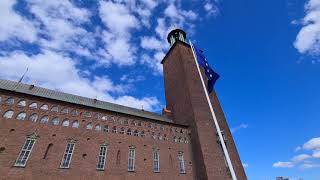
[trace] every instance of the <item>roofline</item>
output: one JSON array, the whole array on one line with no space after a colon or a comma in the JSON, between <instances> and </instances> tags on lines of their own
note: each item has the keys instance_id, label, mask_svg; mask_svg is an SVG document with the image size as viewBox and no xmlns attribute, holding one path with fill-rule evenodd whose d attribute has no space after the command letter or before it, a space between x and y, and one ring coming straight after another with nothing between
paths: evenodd
<instances>
[{"instance_id":1,"label":"roofline","mask_svg":"<svg viewBox=\"0 0 320 180\"><path fill-rule=\"evenodd\" d=\"M129 107L108 102L98 100L84 97L61 92L48 89L31 85L20 83L14 81L6 80L0 80L0 89L7 91L9 91L38 97L65 102L93 108L105 110L118 113L125 114L137 117L139 117L151 120L158 121L165 123L173 124L178 126L189 127L186 125L178 124L174 122L168 117L151 112L139 110L139 109Z\"/></svg>"},{"instance_id":2,"label":"roofline","mask_svg":"<svg viewBox=\"0 0 320 180\"><path fill-rule=\"evenodd\" d=\"M177 41L172 45L167 53L163 59L162 58L161 64L163 64L167 57L167 55L168 57L174 47L177 46L178 43L182 43L181 44L190 48L192 47L187 43L177 39Z\"/></svg>"}]
</instances>

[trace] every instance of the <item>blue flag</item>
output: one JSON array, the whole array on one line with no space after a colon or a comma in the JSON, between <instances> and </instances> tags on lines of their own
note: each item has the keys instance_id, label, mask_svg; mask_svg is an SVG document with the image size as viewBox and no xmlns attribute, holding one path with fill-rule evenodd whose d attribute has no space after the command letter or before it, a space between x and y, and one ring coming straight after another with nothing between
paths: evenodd
<instances>
[{"instance_id":1,"label":"blue flag","mask_svg":"<svg viewBox=\"0 0 320 180\"><path fill-rule=\"evenodd\" d=\"M205 73L208 79L208 91L210 94L213 90L214 85L217 80L220 76L220 75L213 71L213 70L210 66L205 56L202 51L195 46L193 45L194 50L199 66L203 67L205 71Z\"/></svg>"}]
</instances>

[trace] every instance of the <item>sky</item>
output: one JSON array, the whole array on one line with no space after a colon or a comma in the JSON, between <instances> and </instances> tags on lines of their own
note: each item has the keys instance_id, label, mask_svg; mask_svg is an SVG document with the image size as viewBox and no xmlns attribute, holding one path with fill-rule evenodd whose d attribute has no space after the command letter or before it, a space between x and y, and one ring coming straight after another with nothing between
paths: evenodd
<instances>
[{"instance_id":1,"label":"sky","mask_svg":"<svg viewBox=\"0 0 320 180\"><path fill-rule=\"evenodd\" d=\"M167 33L174 28L185 29L188 38L197 43L204 51L210 64L221 76L215 86L234 138L249 180L272 180L279 176L289 177L293 180L301 178L305 180L320 180L320 174L320 88L320 0L239 0L235 1L225 0L116 0L112 1L106 0L0 0L0 78L18 81L28 68L23 83L34 83L38 86L133 107L159 113L165 105L163 78L161 61L170 47L166 40Z\"/></svg>"}]
</instances>

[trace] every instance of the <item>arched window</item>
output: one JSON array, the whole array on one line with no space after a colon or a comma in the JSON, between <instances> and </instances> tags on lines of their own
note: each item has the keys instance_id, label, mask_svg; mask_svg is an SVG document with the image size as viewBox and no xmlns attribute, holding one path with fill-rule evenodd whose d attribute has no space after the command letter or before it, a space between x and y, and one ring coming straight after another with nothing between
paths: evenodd
<instances>
[{"instance_id":1,"label":"arched window","mask_svg":"<svg viewBox=\"0 0 320 180\"><path fill-rule=\"evenodd\" d=\"M40 123L42 123L47 124L49 120L49 117L46 115L44 116L40 119Z\"/></svg>"},{"instance_id":2,"label":"arched window","mask_svg":"<svg viewBox=\"0 0 320 180\"><path fill-rule=\"evenodd\" d=\"M34 102L30 104L29 107L29 108L36 109L37 108L37 104L38 103Z\"/></svg>"},{"instance_id":3,"label":"arched window","mask_svg":"<svg viewBox=\"0 0 320 180\"><path fill-rule=\"evenodd\" d=\"M16 118L18 120L23 120L21 121L25 120L26 116L26 113L24 112L22 112L18 114Z\"/></svg>"},{"instance_id":4,"label":"arched window","mask_svg":"<svg viewBox=\"0 0 320 180\"><path fill-rule=\"evenodd\" d=\"M104 117L103 115L101 119L103 120L107 120L108 118L109 117L105 115Z\"/></svg>"},{"instance_id":5,"label":"arched window","mask_svg":"<svg viewBox=\"0 0 320 180\"><path fill-rule=\"evenodd\" d=\"M90 129L90 131L93 127L92 123L90 122L86 125L86 129Z\"/></svg>"},{"instance_id":6,"label":"arched window","mask_svg":"<svg viewBox=\"0 0 320 180\"><path fill-rule=\"evenodd\" d=\"M69 125L69 121L70 120L67 119L63 120L62 125L64 127L68 127Z\"/></svg>"},{"instance_id":7,"label":"arched window","mask_svg":"<svg viewBox=\"0 0 320 180\"><path fill-rule=\"evenodd\" d=\"M37 121L38 117L39 116L35 113L33 114L29 117L29 119L30 121L35 122Z\"/></svg>"},{"instance_id":8,"label":"arched window","mask_svg":"<svg viewBox=\"0 0 320 180\"><path fill-rule=\"evenodd\" d=\"M183 143L183 138L181 137L179 137L179 142L182 143Z\"/></svg>"},{"instance_id":9,"label":"arched window","mask_svg":"<svg viewBox=\"0 0 320 180\"><path fill-rule=\"evenodd\" d=\"M145 135L144 131L141 131L140 135L141 137L145 137Z\"/></svg>"},{"instance_id":10,"label":"arched window","mask_svg":"<svg viewBox=\"0 0 320 180\"><path fill-rule=\"evenodd\" d=\"M126 133L125 132L125 128L123 127L121 128L120 129L119 133L122 134Z\"/></svg>"},{"instance_id":11,"label":"arched window","mask_svg":"<svg viewBox=\"0 0 320 180\"><path fill-rule=\"evenodd\" d=\"M22 107L26 106L26 101L24 100L20 100L17 105Z\"/></svg>"},{"instance_id":12,"label":"arched window","mask_svg":"<svg viewBox=\"0 0 320 180\"><path fill-rule=\"evenodd\" d=\"M66 114L70 113L69 112L69 109L67 108L63 108L65 109L62 109L61 113Z\"/></svg>"},{"instance_id":13,"label":"arched window","mask_svg":"<svg viewBox=\"0 0 320 180\"><path fill-rule=\"evenodd\" d=\"M168 135L164 134L164 138L163 138L165 141L168 140L167 136Z\"/></svg>"},{"instance_id":14,"label":"arched window","mask_svg":"<svg viewBox=\"0 0 320 180\"><path fill-rule=\"evenodd\" d=\"M52 113L53 112L59 112L59 107L55 105L51 108Z\"/></svg>"},{"instance_id":15,"label":"arched window","mask_svg":"<svg viewBox=\"0 0 320 180\"><path fill-rule=\"evenodd\" d=\"M99 119L101 116L101 114L100 113L96 113L93 118L95 119Z\"/></svg>"},{"instance_id":16,"label":"arched window","mask_svg":"<svg viewBox=\"0 0 320 180\"><path fill-rule=\"evenodd\" d=\"M178 141L178 139L175 135L173 139L174 141L175 142L177 143Z\"/></svg>"},{"instance_id":17,"label":"arched window","mask_svg":"<svg viewBox=\"0 0 320 180\"><path fill-rule=\"evenodd\" d=\"M139 136L139 134L137 130L135 130L133 134L135 136Z\"/></svg>"},{"instance_id":18,"label":"arched window","mask_svg":"<svg viewBox=\"0 0 320 180\"><path fill-rule=\"evenodd\" d=\"M156 139L155 131L154 133L153 131L151 135L153 139Z\"/></svg>"},{"instance_id":19,"label":"arched window","mask_svg":"<svg viewBox=\"0 0 320 180\"><path fill-rule=\"evenodd\" d=\"M59 125L60 121L58 117L56 117L52 120L52 124L55 125Z\"/></svg>"},{"instance_id":20,"label":"arched window","mask_svg":"<svg viewBox=\"0 0 320 180\"><path fill-rule=\"evenodd\" d=\"M112 129L112 133L117 133L117 129L115 125Z\"/></svg>"},{"instance_id":21,"label":"arched window","mask_svg":"<svg viewBox=\"0 0 320 180\"><path fill-rule=\"evenodd\" d=\"M188 141L188 140L185 136L184 140L184 144L185 142L187 145Z\"/></svg>"},{"instance_id":22,"label":"arched window","mask_svg":"<svg viewBox=\"0 0 320 180\"><path fill-rule=\"evenodd\" d=\"M79 113L78 110L75 109L71 111L71 115L74 116L78 116Z\"/></svg>"},{"instance_id":23,"label":"arched window","mask_svg":"<svg viewBox=\"0 0 320 180\"><path fill-rule=\"evenodd\" d=\"M101 131L101 128L100 124L97 124L95 127L96 132L97 131Z\"/></svg>"},{"instance_id":24,"label":"arched window","mask_svg":"<svg viewBox=\"0 0 320 180\"><path fill-rule=\"evenodd\" d=\"M13 116L14 115L14 111L10 110L6 111L3 116L3 117L7 119L11 119Z\"/></svg>"},{"instance_id":25,"label":"arched window","mask_svg":"<svg viewBox=\"0 0 320 180\"><path fill-rule=\"evenodd\" d=\"M88 111L86 111L82 114L86 117L91 117L91 113Z\"/></svg>"},{"instance_id":26,"label":"arched window","mask_svg":"<svg viewBox=\"0 0 320 180\"><path fill-rule=\"evenodd\" d=\"M74 120L72 123L72 128L78 128L79 126L79 124L78 120Z\"/></svg>"},{"instance_id":27,"label":"arched window","mask_svg":"<svg viewBox=\"0 0 320 180\"><path fill-rule=\"evenodd\" d=\"M122 151L118 150L116 158L116 165L119 166L120 166L121 152Z\"/></svg>"},{"instance_id":28,"label":"arched window","mask_svg":"<svg viewBox=\"0 0 320 180\"><path fill-rule=\"evenodd\" d=\"M47 111L49 108L47 104L43 104L40 108L42 110L43 110Z\"/></svg>"},{"instance_id":29,"label":"arched window","mask_svg":"<svg viewBox=\"0 0 320 180\"><path fill-rule=\"evenodd\" d=\"M132 135L132 133L131 129L128 129L127 131L127 135Z\"/></svg>"},{"instance_id":30,"label":"arched window","mask_svg":"<svg viewBox=\"0 0 320 180\"><path fill-rule=\"evenodd\" d=\"M138 126L142 126L142 124L140 120L138 123Z\"/></svg>"},{"instance_id":31,"label":"arched window","mask_svg":"<svg viewBox=\"0 0 320 180\"><path fill-rule=\"evenodd\" d=\"M159 132L158 136L159 140L162 140L163 138L161 134Z\"/></svg>"},{"instance_id":32,"label":"arched window","mask_svg":"<svg viewBox=\"0 0 320 180\"><path fill-rule=\"evenodd\" d=\"M105 125L103 131L107 133L108 131L109 133L109 129L108 125Z\"/></svg>"},{"instance_id":33,"label":"arched window","mask_svg":"<svg viewBox=\"0 0 320 180\"><path fill-rule=\"evenodd\" d=\"M4 102L8 105L13 105L14 103L14 98L10 97Z\"/></svg>"},{"instance_id":34,"label":"arched window","mask_svg":"<svg viewBox=\"0 0 320 180\"><path fill-rule=\"evenodd\" d=\"M129 123L129 122L126 118L124 121L125 126L126 125L130 124Z\"/></svg>"}]
</instances>

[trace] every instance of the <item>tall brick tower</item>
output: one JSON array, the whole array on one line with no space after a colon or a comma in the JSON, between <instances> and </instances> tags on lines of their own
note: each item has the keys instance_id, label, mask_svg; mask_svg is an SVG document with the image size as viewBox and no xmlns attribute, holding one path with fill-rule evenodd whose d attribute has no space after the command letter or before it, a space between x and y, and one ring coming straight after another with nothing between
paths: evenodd
<instances>
[{"instance_id":1,"label":"tall brick tower","mask_svg":"<svg viewBox=\"0 0 320 180\"><path fill-rule=\"evenodd\" d=\"M186 33L178 28L169 33L168 38L171 47L162 62L164 71L165 91L167 106L166 108L171 111L172 117L175 122L189 126L191 130L191 135L194 173L197 180L224 180L231 179L230 169L227 164L224 153L221 146L207 100L196 65L191 47L186 41ZM215 91L209 94L211 103L218 121L218 123L223 134L228 153L238 180L246 180L247 178L229 128ZM202 71L204 79L206 77Z\"/></svg>"}]
</instances>

